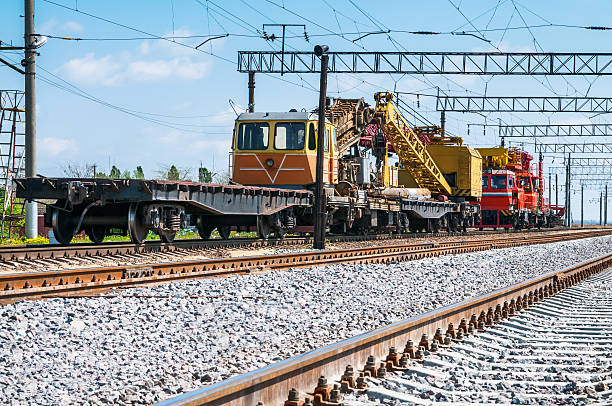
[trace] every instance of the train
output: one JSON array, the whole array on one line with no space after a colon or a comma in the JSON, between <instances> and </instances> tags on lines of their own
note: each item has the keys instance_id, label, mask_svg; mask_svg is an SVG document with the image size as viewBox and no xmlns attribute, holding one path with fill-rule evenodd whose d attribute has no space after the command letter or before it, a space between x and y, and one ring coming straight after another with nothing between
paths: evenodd
<instances>
[{"instance_id":1,"label":"train","mask_svg":"<svg viewBox=\"0 0 612 406\"><path fill-rule=\"evenodd\" d=\"M483 159L482 198L480 203L481 209L481 222L477 225L480 229L489 228L513 228L517 230L534 227L551 227L560 225L562 217L565 213L565 208L550 205L544 198L544 184L542 155L537 163L532 164L534 157L527 152L517 148L506 148L502 146L493 148L477 148Z\"/></svg>"},{"instance_id":2,"label":"train","mask_svg":"<svg viewBox=\"0 0 612 406\"><path fill-rule=\"evenodd\" d=\"M324 185L325 228L332 233L409 232L466 231L468 227L511 226L541 226L540 217L526 217L513 223L499 214L493 224L487 203L502 189L492 191L493 179L500 170L511 171L510 164L489 151L475 149L463 144L461 137L448 137L440 126L411 127L395 105L392 93L380 92L374 95L376 104L373 108L362 99L328 99L325 117L325 132L321 138L317 133L318 115L312 112L291 110L287 112L244 112L235 119L230 158L230 183L220 184L158 180L36 177L16 179L17 196L26 200L55 202L47 205L44 217L45 226L51 227L58 243L69 244L75 234L83 232L96 244L109 235L128 235L133 243L142 244L151 231L159 235L162 241L171 243L180 229L194 226L202 238L208 239L215 228L222 239L230 238L231 231L255 231L260 238L282 238L288 233L313 233L315 218L314 208L316 171L316 151L319 140L324 143L323 181ZM508 195L508 208L516 215L514 196ZM506 174L507 179L526 179L525 175ZM525 192L516 197L525 201L532 194ZM493 169L493 164L506 165L506 169ZM541 196L543 184L535 185Z\"/></svg>"}]
</instances>

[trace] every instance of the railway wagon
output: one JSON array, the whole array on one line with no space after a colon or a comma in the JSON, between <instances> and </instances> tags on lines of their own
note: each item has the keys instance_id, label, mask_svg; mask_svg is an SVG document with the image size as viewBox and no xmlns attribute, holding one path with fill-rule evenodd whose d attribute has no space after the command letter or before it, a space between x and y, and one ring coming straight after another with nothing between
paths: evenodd
<instances>
[{"instance_id":1,"label":"railway wagon","mask_svg":"<svg viewBox=\"0 0 612 406\"><path fill-rule=\"evenodd\" d=\"M216 228L222 238L229 238L231 225L258 226L265 221L268 234L281 214L312 206L312 193L307 190L295 190L276 188L263 188L234 185L223 185L188 182L153 180L52 178L38 177L17 180L17 196L29 200L55 200L54 204L47 205L44 218L45 225L52 228L57 241L67 245L76 233L84 231L93 242L100 243L105 236L113 234L128 235L134 243L144 243L150 230L157 233L164 242L172 242L180 229L193 224L202 238L209 238L212 231Z\"/></svg>"}]
</instances>

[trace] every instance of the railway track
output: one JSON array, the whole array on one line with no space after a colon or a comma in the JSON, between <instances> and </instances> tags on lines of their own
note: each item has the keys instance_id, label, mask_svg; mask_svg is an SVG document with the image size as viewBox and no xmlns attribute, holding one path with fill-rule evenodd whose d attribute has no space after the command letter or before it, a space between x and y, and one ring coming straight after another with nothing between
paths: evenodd
<instances>
[{"instance_id":1,"label":"railway track","mask_svg":"<svg viewBox=\"0 0 612 406\"><path fill-rule=\"evenodd\" d=\"M163 402L159 406L214 405L247 405L252 404L296 406L311 405L362 405L390 403L437 404L437 402L536 404L583 404L587 402L609 404L612 399L610 368L612 364L612 301L609 296L612 285L612 253L557 272L550 273L459 303L428 312L375 330L203 388Z\"/></svg>"},{"instance_id":2,"label":"railway track","mask_svg":"<svg viewBox=\"0 0 612 406\"><path fill-rule=\"evenodd\" d=\"M609 269L489 329L471 335L449 347L432 352L421 362L416 362L404 371L392 371L384 377L367 379L368 389L359 401L357 395L345 400L346 405L373 405L382 402L407 402L417 404L430 404L434 402L477 402L525 404L563 404L590 403L611 404L612 398L612 301L608 293L612 290L612 270Z\"/></svg>"},{"instance_id":3,"label":"railway track","mask_svg":"<svg viewBox=\"0 0 612 406\"><path fill-rule=\"evenodd\" d=\"M54 244L0 246L0 264L49 259L68 258L78 258L129 255L148 253L158 253L218 249L271 247L303 245L312 243L312 237L288 237L283 239L271 239L265 240L254 238L214 239L207 240L197 239L178 239L171 243L166 243L159 241L148 241L140 245L129 242L109 242L100 244L86 243L77 243L66 246ZM399 239L425 238L461 235L504 235L525 234L545 231L534 229L512 231L470 231L466 233L448 233L444 232L434 233L384 234L333 236L328 236L329 242L351 242ZM566 229L564 228L546 230L552 232Z\"/></svg>"},{"instance_id":4,"label":"railway track","mask_svg":"<svg viewBox=\"0 0 612 406\"><path fill-rule=\"evenodd\" d=\"M601 229L578 232L566 232L550 234L515 235L497 239L432 243L417 243L358 248L302 252L286 254L239 257L134 265L9 274L0 275L0 303L7 303L21 299L29 299L68 295L95 294L109 289L205 277L215 277L245 274L257 272L323 265L338 263L356 263L360 264L396 262L450 254L456 254L502 248L548 243L608 235L612 234L612 230Z\"/></svg>"}]
</instances>

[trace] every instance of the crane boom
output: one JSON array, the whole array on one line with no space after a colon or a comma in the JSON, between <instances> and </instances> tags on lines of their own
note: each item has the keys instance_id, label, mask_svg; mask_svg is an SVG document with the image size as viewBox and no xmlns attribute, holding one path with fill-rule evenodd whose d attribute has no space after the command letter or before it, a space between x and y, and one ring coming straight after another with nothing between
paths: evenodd
<instances>
[{"instance_id":1,"label":"crane boom","mask_svg":"<svg viewBox=\"0 0 612 406\"><path fill-rule=\"evenodd\" d=\"M427 150L426 147L419 139L393 103L392 101L393 95L387 92L380 92L375 94L376 106L376 114L381 120L381 124L389 141L392 145L401 163L419 187L428 189L433 193L452 195L452 189L444 177L440 169Z\"/></svg>"}]
</instances>

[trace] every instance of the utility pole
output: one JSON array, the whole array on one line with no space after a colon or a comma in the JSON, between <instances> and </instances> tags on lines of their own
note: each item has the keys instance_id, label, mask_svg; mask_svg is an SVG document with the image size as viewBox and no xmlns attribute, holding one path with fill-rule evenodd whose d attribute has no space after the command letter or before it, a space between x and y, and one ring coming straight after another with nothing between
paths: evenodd
<instances>
[{"instance_id":1,"label":"utility pole","mask_svg":"<svg viewBox=\"0 0 612 406\"><path fill-rule=\"evenodd\" d=\"M569 197L568 199L569 193L569 163L566 163L565 184L565 195L564 199L565 209L565 215L564 224L567 228L569 225L569 213L570 209L569 204Z\"/></svg>"},{"instance_id":2,"label":"utility pole","mask_svg":"<svg viewBox=\"0 0 612 406\"><path fill-rule=\"evenodd\" d=\"M571 201L571 153L568 153L567 174L567 207L568 223L568 227L571 227L571 212L572 208Z\"/></svg>"},{"instance_id":3,"label":"utility pole","mask_svg":"<svg viewBox=\"0 0 612 406\"><path fill-rule=\"evenodd\" d=\"M602 223L602 212L603 208L602 201L603 197L603 193L600 189L599 207L599 224L601 227Z\"/></svg>"},{"instance_id":4,"label":"utility pole","mask_svg":"<svg viewBox=\"0 0 612 406\"><path fill-rule=\"evenodd\" d=\"M559 174L555 173L555 206L558 207L558 175Z\"/></svg>"},{"instance_id":5,"label":"utility pole","mask_svg":"<svg viewBox=\"0 0 612 406\"><path fill-rule=\"evenodd\" d=\"M306 26L303 24L263 24L264 39L274 41L275 37L274 35L268 36L265 31L266 26L271 27L282 27L282 33L281 56L281 72L280 70L281 77L284 73L284 65L285 43L285 37L286 27L304 27L304 37L308 42L308 37L306 33Z\"/></svg>"},{"instance_id":6,"label":"utility pole","mask_svg":"<svg viewBox=\"0 0 612 406\"><path fill-rule=\"evenodd\" d=\"M253 71L249 71L248 76L248 87L249 91L248 104L248 113L252 113L256 110L254 109L255 103L254 99L255 79L255 72Z\"/></svg>"},{"instance_id":7,"label":"utility pole","mask_svg":"<svg viewBox=\"0 0 612 406\"><path fill-rule=\"evenodd\" d=\"M326 92L327 84L328 52L328 46L321 46L317 45L314 49L315 54L320 57L321 62L320 88L318 114L317 147L316 168L315 212L315 219L314 240L313 249L325 249L325 236L326 220L325 205L326 197L324 191L323 167L324 165L324 147L326 134L325 129Z\"/></svg>"},{"instance_id":8,"label":"utility pole","mask_svg":"<svg viewBox=\"0 0 612 406\"><path fill-rule=\"evenodd\" d=\"M552 176L549 168L549 181L547 186L549 191L548 195L548 205L550 206L552 203Z\"/></svg>"},{"instance_id":9,"label":"utility pole","mask_svg":"<svg viewBox=\"0 0 612 406\"><path fill-rule=\"evenodd\" d=\"M607 226L607 204L608 190L608 186L606 183L605 188L604 207L604 226Z\"/></svg>"},{"instance_id":10,"label":"utility pole","mask_svg":"<svg viewBox=\"0 0 612 406\"><path fill-rule=\"evenodd\" d=\"M35 59L36 55L34 21L34 0L24 0L24 14L25 28L24 32L25 56L23 63L25 70L25 114L26 118L25 129L25 177L36 177L36 108L35 85ZM37 203L33 201L25 202L25 230L26 238L38 238L38 216Z\"/></svg>"},{"instance_id":11,"label":"utility pole","mask_svg":"<svg viewBox=\"0 0 612 406\"><path fill-rule=\"evenodd\" d=\"M584 186L582 183L581 188L581 226L583 229L584 225Z\"/></svg>"}]
</instances>

